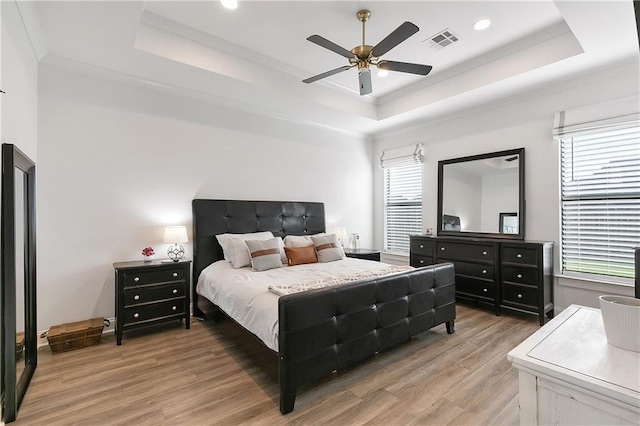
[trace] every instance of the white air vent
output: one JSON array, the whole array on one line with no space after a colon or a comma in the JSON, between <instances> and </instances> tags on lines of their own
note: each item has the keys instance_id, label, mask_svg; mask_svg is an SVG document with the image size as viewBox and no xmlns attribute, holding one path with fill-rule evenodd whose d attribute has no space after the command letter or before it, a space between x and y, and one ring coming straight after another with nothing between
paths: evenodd
<instances>
[{"instance_id":1,"label":"white air vent","mask_svg":"<svg viewBox=\"0 0 640 426\"><path fill-rule=\"evenodd\" d=\"M435 47L442 48L447 46L459 40L457 36L452 33L449 29L445 29L426 40L425 41L429 40L430 44Z\"/></svg>"}]
</instances>

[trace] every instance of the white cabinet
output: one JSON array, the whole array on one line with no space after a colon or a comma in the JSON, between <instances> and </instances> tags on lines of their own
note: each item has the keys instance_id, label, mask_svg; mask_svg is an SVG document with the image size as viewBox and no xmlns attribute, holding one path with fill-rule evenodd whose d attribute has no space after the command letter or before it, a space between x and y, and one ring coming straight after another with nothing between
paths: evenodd
<instances>
[{"instance_id":1,"label":"white cabinet","mask_svg":"<svg viewBox=\"0 0 640 426\"><path fill-rule=\"evenodd\" d=\"M576 305L572 305L523 342L508 354L508 359L519 371L519 404L521 425L640 425L640 353L624 350L607 344L600 310Z\"/></svg>"}]
</instances>

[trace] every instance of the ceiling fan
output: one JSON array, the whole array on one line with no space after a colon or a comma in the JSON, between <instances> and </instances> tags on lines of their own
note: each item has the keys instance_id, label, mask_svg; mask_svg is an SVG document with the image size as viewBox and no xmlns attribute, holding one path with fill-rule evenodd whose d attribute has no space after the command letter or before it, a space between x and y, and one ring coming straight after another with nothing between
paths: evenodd
<instances>
[{"instance_id":1,"label":"ceiling fan","mask_svg":"<svg viewBox=\"0 0 640 426\"><path fill-rule=\"evenodd\" d=\"M426 75L431 71L432 66L411 63L381 60L380 57L420 30L416 25L407 21L403 23L375 46L365 44L365 24L372 14L369 10L359 10L355 16L362 22L362 44L348 50L318 35L313 35L307 38L311 42L348 58L350 64L317 75L303 80L304 83L311 83L347 70L354 67L358 68L360 95L370 94L372 90L370 66L376 66L380 69L422 75Z\"/></svg>"}]
</instances>

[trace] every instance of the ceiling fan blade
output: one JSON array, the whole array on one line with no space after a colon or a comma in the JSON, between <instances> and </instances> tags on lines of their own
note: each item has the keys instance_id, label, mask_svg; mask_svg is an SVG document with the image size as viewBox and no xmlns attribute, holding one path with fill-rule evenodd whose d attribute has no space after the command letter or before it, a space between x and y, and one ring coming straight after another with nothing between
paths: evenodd
<instances>
[{"instance_id":1,"label":"ceiling fan blade","mask_svg":"<svg viewBox=\"0 0 640 426\"><path fill-rule=\"evenodd\" d=\"M427 75L432 70L432 66L419 64L401 62L391 61L380 61L377 65L379 69L422 75Z\"/></svg>"},{"instance_id":2,"label":"ceiling fan blade","mask_svg":"<svg viewBox=\"0 0 640 426\"><path fill-rule=\"evenodd\" d=\"M359 83L360 95L366 95L371 93L372 91L371 75L370 71L367 67L366 69L360 70L358 74L359 74Z\"/></svg>"},{"instance_id":3,"label":"ceiling fan blade","mask_svg":"<svg viewBox=\"0 0 640 426\"><path fill-rule=\"evenodd\" d=\"M309 37L308 36L307 40L327 49L339 54L347 58L351 58L355 57L354 53L332 42L321 36L317 35L313 35Z\"/></svg>"},{"instance_id":4,"label":"ceiling fan blade","mask_svg":"<svg viewBox=\"0 0 640 426\"><path fill-rule=\"evenodd\" d=\"M406 21L381 41L372 49L371 54L373 56L378 57L386 53L420 30L414 23Z\"/></svg>"},{"instance_id":5,"label":"ceiling fan blade","mask_svg":"<svg viewBox=\"0 0 640 426\"><path fill-rule=\"evenodd\" d=\"M304 83L311 83L316 81L333 75L347 70L351 68L351 66L343 66L338 68L337 68L317 75L303 80Z\"/></svg>"}]
</instances>

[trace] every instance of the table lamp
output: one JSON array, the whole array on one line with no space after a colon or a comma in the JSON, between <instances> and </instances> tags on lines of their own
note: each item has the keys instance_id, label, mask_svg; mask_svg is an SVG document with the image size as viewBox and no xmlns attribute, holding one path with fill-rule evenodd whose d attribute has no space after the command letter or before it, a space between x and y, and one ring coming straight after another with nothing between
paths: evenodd
<instances>
[{"instance_id":1,"label":"table lamp","mask_svg":"<svg viewBox=\"0 0 640 426\"><path fill-rule=\"evenodd\" d=\"M347 239L347 232L345 227L334 227L333 229L333 233L336 234L337 238L340 242L343 247L344 247L345 242Z\"/></svg>"},{"instance_id":2,"label":"table lamp","mask_svg":"<svg viewBox=\"0 0 640 426\"><path fill-rule=\"evenodd\" d=\"M184 247L180 244L188 242L187 230L185 226L167 226L165 229L164 238L163 242L171 244L167 251L168 257L175 262L180 261L184 256L185 252Z\"/></svg>"}]
</instances>

